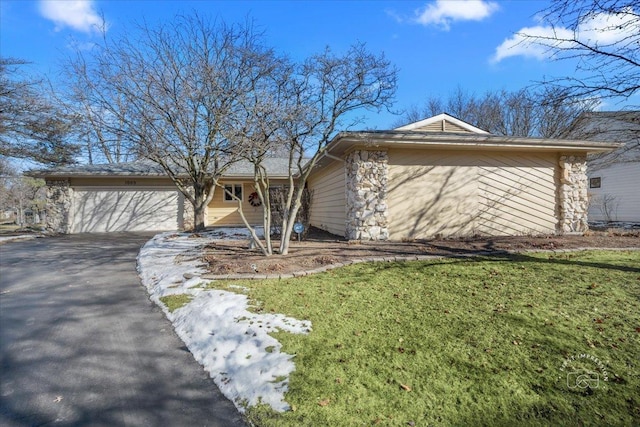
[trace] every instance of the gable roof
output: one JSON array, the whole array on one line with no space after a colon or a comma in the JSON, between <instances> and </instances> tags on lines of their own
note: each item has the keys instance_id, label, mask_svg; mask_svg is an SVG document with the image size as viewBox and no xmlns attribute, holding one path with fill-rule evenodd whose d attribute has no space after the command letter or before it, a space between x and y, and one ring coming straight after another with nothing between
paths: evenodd
<instances>
[{"instance_id":1,"label":"gable roof","mask_svg":"<svg viewBox=\"0 0 640 427\"><path fill-rule=\"evenodd\" d=\"M99 177L110 176L150 176L152 177L163 176L167 175L159 164L146 160L139 160L133 162L98 164L81 164L60 166L44 169L29 170L24 173L25 175L39 178L50 177L80 177L95 176Z\"/></svg>"},{"instance_id":2,"label":"gable roof","mask_svg":"<svg viewBox=\"0 0 640 427\"><path fill-rule=\"evenodd\" d=\"M489 134L489 132L476 127L468 123L454 117L446 113L443 113L438 115L399 127L394 129L396 131L427 131L436 132L459 133Z\"/></svg>"}]
</instances>

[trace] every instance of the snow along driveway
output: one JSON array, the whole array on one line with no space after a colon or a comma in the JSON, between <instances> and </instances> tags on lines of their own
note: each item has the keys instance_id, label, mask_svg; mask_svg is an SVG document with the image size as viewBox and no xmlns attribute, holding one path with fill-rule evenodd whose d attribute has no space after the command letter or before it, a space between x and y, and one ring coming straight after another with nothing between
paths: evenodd
<instances>
[{"instance_id":1,"label":"snow along driveway","mask_svg":"<svg viewBox=\"0 0 640 427\"><path fill-rule=\"evenodd\" d=\"M280 352L281 344L267 333L279 330L295 333L308 333L311 329L311 323L275 314L259 314L248 312L248 296L220 290L205 290L201 287L208 282L199 277L205 272L201 258L201 248L215 239L249 239L246 230L228 228L193 235L188 233L164 233L156 236L144 245L138 256L138 271L143 284L147 288L151 299L163 309L179 335L199 363L203 365L222 392L242 413L247 407L261 403L268 404L276 411L284 411L290 408L284 400L284 394L288 388L288 376L295 368L291 355ZM171 313L160 300L162 296L186 293L193 298L189 303Z\"/></svg>"}]
</instances>

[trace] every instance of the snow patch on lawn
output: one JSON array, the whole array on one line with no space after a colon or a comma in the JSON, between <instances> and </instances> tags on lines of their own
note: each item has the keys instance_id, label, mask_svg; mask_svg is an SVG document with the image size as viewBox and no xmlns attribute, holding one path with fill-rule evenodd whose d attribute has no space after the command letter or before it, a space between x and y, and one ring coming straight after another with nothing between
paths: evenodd
<instances>
[{"instance_id":1,"label":"snow patch on lawn","mask_svg":"<svg viewBox=\"0 0 640 427\"><path fill-rule=\"evenodd\" d=\"M289 406L284 400L284 394L288 388L288 376L295 368L291 355L280 352L281 344L268 334L277 330L295 333L308 333L311 329L311 323L276 314L256 314L248 311L248 299L246 295L220 290L205 290L199 287L207 282L199 277L206 271L201 256L202 248L213 239L250 239L247 229L225 228L196 234L184 233L164 233L156 236L144 245L138 256L138 272L153 301L161 307L197 361L203 365L225 396L231 400L242 413L249 406L264 403L279 411L289 410ZM175 294L187 294L193 298L188 304L170 313L161 301L161 297Z\"/></svg>"}]
</instances>

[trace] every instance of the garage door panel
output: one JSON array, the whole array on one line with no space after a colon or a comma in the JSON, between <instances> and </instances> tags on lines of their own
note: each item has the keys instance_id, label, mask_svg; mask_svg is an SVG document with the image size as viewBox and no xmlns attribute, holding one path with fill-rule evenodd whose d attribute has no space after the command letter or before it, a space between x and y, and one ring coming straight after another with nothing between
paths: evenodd
<instances>
[{"instance_id":1,"label":"garage door panel","mask_svg":"<svg viewBox=\"0 0 640 427\"><path fill-rule=\"evenodd\" d=\"M174 230L178 228L178 205L179 200L178 191L139 190L131 191L123 190L83 190L74 192L73 233L86 232L144 231L151 231Z\"/></svg>"}]
</instances>

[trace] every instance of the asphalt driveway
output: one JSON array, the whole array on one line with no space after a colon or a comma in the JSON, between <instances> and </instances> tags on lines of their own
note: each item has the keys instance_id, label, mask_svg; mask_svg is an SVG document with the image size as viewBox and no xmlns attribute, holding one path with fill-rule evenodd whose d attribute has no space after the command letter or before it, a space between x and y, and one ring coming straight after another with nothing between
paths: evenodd
<instances>
[{"instance_id":1,"label":"asphalt driveway","mask_svg":"<svg viewBox=\"0 0 640 427\"><path fill-rule=\"evenodd\" d=\"M146 234L95 234L38 239L0 244L0 426L74 425L113 426L224 426L244 425L232 403L225 398L175 334L170 323L148 297L136 274L136 255L141 245L152 236Z\"/></svg>"}]
</instances>

